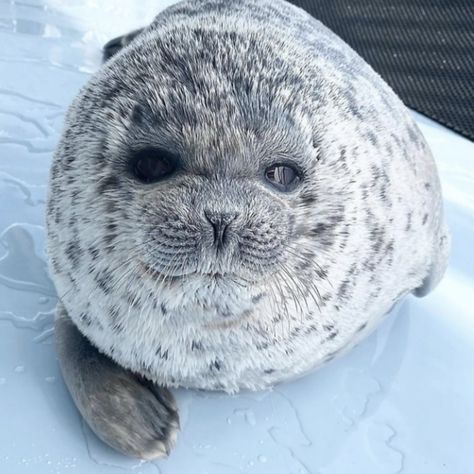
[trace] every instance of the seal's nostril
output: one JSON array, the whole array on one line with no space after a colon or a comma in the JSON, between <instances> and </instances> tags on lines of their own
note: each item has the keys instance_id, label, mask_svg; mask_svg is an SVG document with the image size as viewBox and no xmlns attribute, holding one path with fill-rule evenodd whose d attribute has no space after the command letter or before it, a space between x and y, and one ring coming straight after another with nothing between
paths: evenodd
<instances>
[{"instance_id":1,"label":"seal's nostril","mask_svg":"<svg viewBox=\"0 0 474 474\"><path fill-rule=\"evenodd\" d=\"M234 221L237 217L239 213L233 212L217 212L208 210L204 210L204 214L206 218L209 222L213 228L214 236L214 244L220 249L226 242L227 232L229 224Z\"/></svg>"}]
</instances>

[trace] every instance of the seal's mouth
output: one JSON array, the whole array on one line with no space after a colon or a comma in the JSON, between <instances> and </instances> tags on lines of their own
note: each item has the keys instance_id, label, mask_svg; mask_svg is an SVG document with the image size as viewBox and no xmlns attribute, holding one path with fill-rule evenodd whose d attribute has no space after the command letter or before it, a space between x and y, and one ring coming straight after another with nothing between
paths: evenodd
<instances>
[{"instance_id":1,"label":"seal's mouth","mask_svg":"<svg viewBox=\"0 0 474 474\"><path fill-rule=\"evenodd\" d=\"M162 273L156 269L141 261L139 263L139 270L142 276L153 279L157 281L163 281L174 282L179 280L183 277L180 275L171 275Z\"/></svg>"},{"instance_id":2,"label":"seal's mouth","mask_svg":"<svg viewBox=\"0 0 474 474\"><path fill-rule=\"evenodd\" d=\"M182 274L178 275L171 275L163 273L147 264L141 261L139 266L142 276L151 278L158 281L169 282L174 282L181 281L187 278L195 277L216 280L232 280L238 277L237 275L231 272L200 272L196 271Z\"/></svg>"}]
</instances>

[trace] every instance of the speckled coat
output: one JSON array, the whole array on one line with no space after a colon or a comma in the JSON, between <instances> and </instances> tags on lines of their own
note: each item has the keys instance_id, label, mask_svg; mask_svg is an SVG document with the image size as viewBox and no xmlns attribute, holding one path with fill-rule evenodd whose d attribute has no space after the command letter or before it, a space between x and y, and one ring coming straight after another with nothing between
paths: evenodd
<instances>
[{"instance_id":1,"label":"speckled coat","mask_svg":"<svg viewBox=\"0 0 474 474\"><path fill-rule=\"evenodd\" d=\"M227 390L258 389L301 374L328 361L366 335L399 298L411 291L425 294L440 280L446 265L449 242L443 222L440 186L434 161L422 135L402 103L377 74L341 40L305 12L281 0L203 1L185 2L172 6L99 70L79 94L69 110L64 132L52 165L47 219L50 267L62 304L78 328L93 344L123 366L165 385ZM180 157L181 170L167 180L146 186L129 175L128 157L143 146L171 150ZM301 186L289 193L280 193L263 180L265 167L278 162L291 162L303 172ZM225 252L216 253L212 245L212 231L202 213L210 209L214 212L231 212L238 216L229 228L229 244Z\"/></svg>"}]
</instances>

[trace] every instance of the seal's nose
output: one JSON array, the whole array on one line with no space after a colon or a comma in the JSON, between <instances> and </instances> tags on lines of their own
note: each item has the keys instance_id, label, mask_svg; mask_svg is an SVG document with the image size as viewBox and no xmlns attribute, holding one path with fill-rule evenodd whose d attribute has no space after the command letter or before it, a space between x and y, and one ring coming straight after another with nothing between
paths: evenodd
<instances>
[{"instance_id":1,"label":"seal's nose","mask_svg":"<svg viewBox=\"0 0 474 474\"><path fill-rule=\"evenodd\" d=\"M217 212L208 210L204 210L204 215L211 225L213 229L214 239L214 244L218 249L222 248L225 244L227 240L228 228L229 224L235 220L238 216L238 212Z\"/></svg>"}]
</instances>

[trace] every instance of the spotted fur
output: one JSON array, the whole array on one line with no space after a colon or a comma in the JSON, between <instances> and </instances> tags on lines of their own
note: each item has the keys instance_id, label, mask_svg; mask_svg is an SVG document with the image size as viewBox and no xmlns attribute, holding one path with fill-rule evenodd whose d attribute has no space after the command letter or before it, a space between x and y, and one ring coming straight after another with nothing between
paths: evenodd
<instances>
[{"instance_id":1,"label":"spotted fur","mask_svg":"<svg viewBox=\"0 0 474 474\"><path fill-rule=\"evenodd\" d=\"M122 366L163 385L227 390L259 389L299 375L328 361L368 333L399 297L415 290L424 294L438 282L445 269L449 244L443 221L440 186L435 165L425 141L409 113L387 84L345 43L303 11L281 0L195 0L179 3L160 13L151 25L131 37L128 45L112 56L81 91L68 112L65 129L52 164L47 223L51 271L62 303L75 325L98 348ZM184 171L151 186L139 183L127 172L130 152L144 146L168 148L180 156ZM288 160L295 162L305 175L300 187L283 195L264 182L262 170L271 163ZM212 244L212 230L204 216L205 211L234 213L238 216L229 227L229 246L218 254Z\"/></svg>"}]
</instances>

